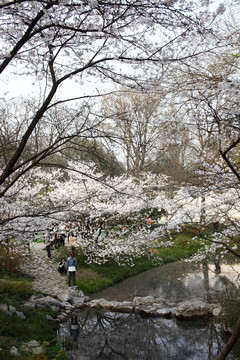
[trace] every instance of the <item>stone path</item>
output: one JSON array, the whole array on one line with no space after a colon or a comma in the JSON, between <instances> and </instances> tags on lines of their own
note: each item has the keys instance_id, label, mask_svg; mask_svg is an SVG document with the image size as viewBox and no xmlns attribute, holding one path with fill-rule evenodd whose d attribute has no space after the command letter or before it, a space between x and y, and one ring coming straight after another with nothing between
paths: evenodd
<instances>
[{"instance_id":1,"label":"stone path","mask_svg":"<svg viewBox=\"0 0 240 360\"><path fill-rule=\"evenodd\" d=\"M31 244L30 256L26 256L23 264L21 268L25 273L34 277L33 288L38 291L44 293L42 294L50 295L56 291L56 289L61 289L63 290L68 289L67 279L67 275L60 275L57 270L57 263L53 260L56 256L52 250L52 258L47 258L47 254L45 250L45 246L43 243Z\"/></svg>"}]
</instances>

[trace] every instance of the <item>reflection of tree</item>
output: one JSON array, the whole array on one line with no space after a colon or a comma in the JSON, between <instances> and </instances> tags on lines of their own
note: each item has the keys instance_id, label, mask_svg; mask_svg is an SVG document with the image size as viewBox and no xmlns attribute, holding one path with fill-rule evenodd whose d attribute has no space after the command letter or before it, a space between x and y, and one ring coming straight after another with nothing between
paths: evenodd
<instances>
[{"instance_id":1,"label":"reflection of tree","mask_svg":"<svg viewBox=\"0 0 240 360\"><path fill-rule=\"evenodd\" d=\"M203 261L202 265L204 280L204 284L206 293L208 293L210 288L209 283L209 272L208 263L204 261Z\"/></svg>"},{"instance_id":2,"label":"reflection of tree","mask_svg":"<svg viewBox=\"0 0 240 360\"><path fill-rule=\"evenodd\" d=\"M93 360L118 360L122 359L127 360L137 359L142 360L159 360L163 359L174 360L176 359L181 360L194 359L198 360L213 359L223 344L223 343L218 331L218 327L204 320L193 321L178 321L160 318L148 318L135 314L125 314L105 312L96 312L92 310L83 310L77 313L78 321L80 328L79 334L75 348L71 350L69 355L74 359L85 358ZM62 329L62 334L66 334L63 327ZM62 324L66 329L68 324ZM60 341L62 336L60 331Z\"/></svg>"}]
</instances>

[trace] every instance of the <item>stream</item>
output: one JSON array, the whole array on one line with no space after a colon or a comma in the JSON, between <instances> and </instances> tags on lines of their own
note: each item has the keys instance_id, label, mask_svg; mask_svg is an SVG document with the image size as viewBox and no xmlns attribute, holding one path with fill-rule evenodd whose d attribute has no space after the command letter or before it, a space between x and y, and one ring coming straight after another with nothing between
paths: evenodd
<instances>
[{"instance_id":1,"label":"stream","mask_svg":"<svg viewBox=\"0 0 240 360\"><path fill-rule=\"evenodd\" d=\"M67 350L71 360L118 360L122 359L129 360L213 360L228 338L221 330L219 323L213 318L186 320L168 319L157 317L146 317L133 313L119 313L107 311L99 311L88 309L77 310L69 321L61 324L57 336L62 345ZM220 294L229 286L233 284L240 288L240 263L227 264L223 262L219 264L209 263L198 264L179 261L174 263L167 264L144 272L127 279L111 287L94 294L91 299L104 298L110 301L131 301L134 297L151 295L157 298L163 298L169 301L179 302L192 299L198 299L206 301L211 297L211 299ZM228 356L227 360L235 360L240 359L240 346L236 346Z\"/></svg>"}]
</instances>

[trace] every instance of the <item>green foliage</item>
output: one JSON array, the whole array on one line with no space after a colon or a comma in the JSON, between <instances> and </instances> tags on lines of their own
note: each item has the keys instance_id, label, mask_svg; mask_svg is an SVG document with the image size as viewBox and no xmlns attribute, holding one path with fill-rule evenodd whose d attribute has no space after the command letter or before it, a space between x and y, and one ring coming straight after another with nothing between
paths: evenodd
<instances>
[{"instance_id":1,"label":"green foliage","mask_svg":"<svg viewBox=\"0 0 240 360\"><path fill-rule=\"evenodd\" d=\"M44 353L40 355L26 355L21 359L28 360L48 360L53 359L66 360L67 358L65 354L61 349L59 344L56 342L55 335L56 327L49 323L45 315L55 316L53 312L50 308L42 309L44 310L35 309L34 311L20 308L19 302L17 307L19 311L23 311L26 318L25 320L20 319L14 313L11 317L0 310L0 346L4 351L0 354L7 360L13 359L9 355L10 344L19 348L23 341L29 341L29 339L34 339L40 343L44 349ZM8 302L15 305L13 299L8 299ZM8 346L5 346L6 342L6 338Z\"/></svg>"},{"instance_id":2,"label":"green foliage","mask_svg":"<svg viewBox=\"0 0 240 360\"><path fill-rule=\"evenodd\" d=\"M23 310L25 317L26 315L26 320L23 320L17 317L15 313L11 318L4 313L0 311L1 321L1 327L0 334L1 336L12 337L16 338L21 341L25 340L34 339L41 342L45 340L49 341L55 337L55 334L54 330L46 318L47 314L52 316L53 314L52 309L37 310L35 309L34 311L25 309Z\"/></svg>"},{"instance_id":3,"label":"green foliage","mask_svg":"<svg viewBox=\"0 0 240 360\"><path fill-rule=\"evenodd\" d=\"M24 356L21 357L21 360L48 360L47 356L43 353L42 353L38 355L32 355L28 354Z\"/></svg>"},{"instance_id":4,"label":"green foliage","mask_svg":"<svg viewBox=\"0 0 240 360\"><path fill-rule=\"evenodd\" d=\"M193 239L187 234L182 233L184 234L178 234L174 236L173 235L173 240L174 244L172 247L158 248L157 247L158 252L158 256L162 259L162 264L177 261L181 259L185 259L196 253L202 246L201 241L201 239Z\"/></svg>"},{"instance_id":5,"label":"green foliage","mask_svg":"<svg viewBox=\"0 0 240 360\"><path fill-rule=\"evenodd\" d=\"M95 276L87 277L89 276L83 276L79 279L77 279L77 284L79 288L84 291L85 296L115 284L116 283L141 272L152 268L153 264L152 259L147 256L143 256L134 260L134 266L120 266L113 260L109 260L109 262L101 265L93 264L84 266L89 268Z\"/></svg>"},{"instance_id":6,"label":"green foliage","mask_svg":"<svg viewBox=\"0 0 240 360\"><path fill-rule=\"evenodd\" d=\"M110 286L114 284L114 283L111 279L107 278L106 279L97 277L94 279L89 280L88 278L84 277L80 278L82 279L77 279L77 286L82 290L85 295L90 295L88 294L94 293L102 289Z\"/></svg>"},{"instance_id":7,"label":"green foliage","mask_svg":"<svg viewBox=\"0 0 240 360\"><path fill-rule=\"evenodd\" d=\"M45 341L44 353L40 355L27 355L21 358L27 360L66 360L67 358L65 354L61 349L55 338L56 324L52 323L52 324L46 319L46 315L54 316L54 312L50 307L42 310L38 309L34 309L34 311L22 307L22 303L29 299L29 297L36 292L32 289L32 281L27 277L18 272L14 270L15 271L4 271L0 280L0 303L1 303L13 306L18 311L23 312L26 318L25 320L18 318L14 312L11 317L0 309L0 336L1 360L10 360L14 359L9 355L9 350L13 345L19 348L23 341L28 341L31 339L35 339L41 344ZM13 253L11 248L7 249L1 247L1 261L6 262L9 257Z\"/></svg>"},{"instance_id":8,"label":"green foliage","mask_svg":"<svg viewBox=\"0 0 240 360\"><path fill-rule=\"evenodd\" d=\"M67 357L65 353L60 347L58 344L55 346L49 346L51 347L47 346L52 344L50 344L44 343L44 352L38 355L28 354L21 356L21 360L51 360L49 359L58 360L67 360Z\"/></svg>"},{"instance_id":9,"label":"green foliage","mask_svg":"<svg viewBox=\"0 0 240 360\"><path fill-rule=\"evenodd\" d=\"M34 293L31 282L27 281L26 279L18 280L14 280L9 278L5 279L0 279L0 295L7 297L13 297L16 299L23 300L27 300Z\"/></svg>"}]
</instances>

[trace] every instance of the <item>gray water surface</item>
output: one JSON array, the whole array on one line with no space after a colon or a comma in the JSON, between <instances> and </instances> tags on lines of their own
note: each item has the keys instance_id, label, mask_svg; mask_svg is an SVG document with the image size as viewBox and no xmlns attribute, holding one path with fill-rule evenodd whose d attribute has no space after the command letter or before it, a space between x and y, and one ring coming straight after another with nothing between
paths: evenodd
<instances>
[{"instance_id":1,"label":"gray water surface","mask_svg":"<svg viewBox=\"0 0 240 360\"><path fill-rule=\"evenodd\" d=\"M103 311L97 311L89 309L83 309L76 311L69 321L60 325L57 336L60 342L67 351L72 360L214 360L216 356L223 347L228 338L222 334L219 324L211 319L184 320L144 317L138 314L126 314ZM235 263L231 265L223 263L216 267L214 263L208 264L196 264L179 261L149 270L125 280L109 288L94 294L92 298L102 298L119 301L131 300L136 296L144 296L151 295L157 298L164 298L176 302L194 298L206 300L209 294L221 293L229 284L234 283L238 288L240 284L240 265ZM228 360L240 360L239 356L235 350L228 355Z\"/></svg>"},{"instance_id":2,"label":"gray water surface","mask_svg":"<svg viewBox=\"0 0 240 360\"><path fill-rule=\"evenodd\" d=\"M232 264L220 263L220 268L213 263L208 264L206 263L200 264L178 261L179 262L170 263L141 273L125 280L113 286L95 293L91 298L104 298L111 301L131 301L136 296L144 296L151 295L157 298L163 298L178 302L195 298L205 300L209 293L220 292L224 291L227 285L231 282L240 288L240 264L236 263Z\"/></svg>"}]
</instances>

